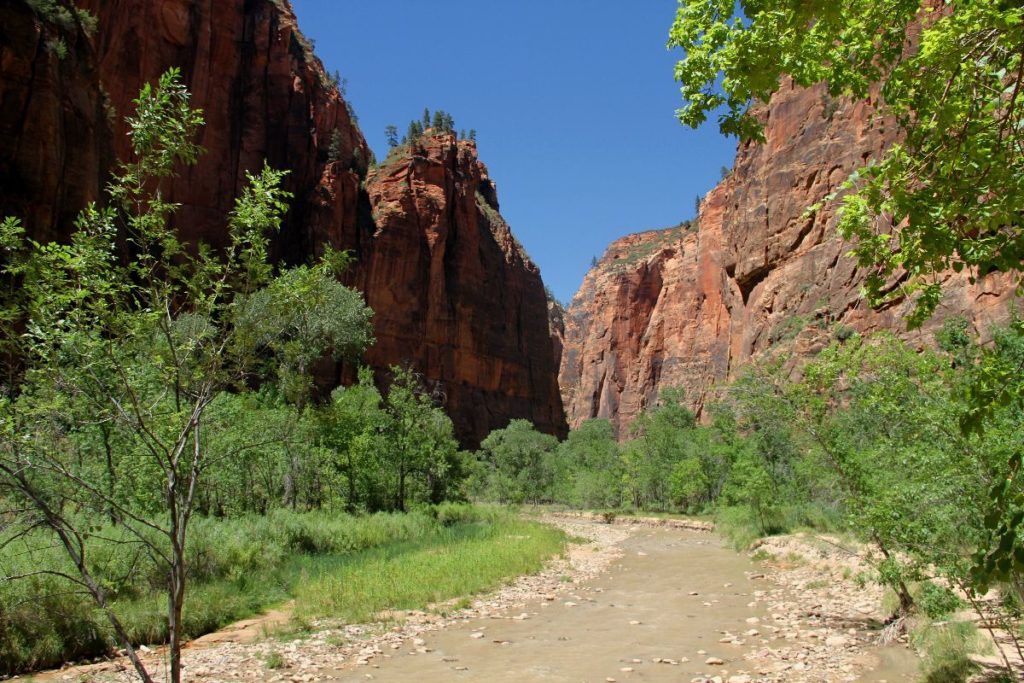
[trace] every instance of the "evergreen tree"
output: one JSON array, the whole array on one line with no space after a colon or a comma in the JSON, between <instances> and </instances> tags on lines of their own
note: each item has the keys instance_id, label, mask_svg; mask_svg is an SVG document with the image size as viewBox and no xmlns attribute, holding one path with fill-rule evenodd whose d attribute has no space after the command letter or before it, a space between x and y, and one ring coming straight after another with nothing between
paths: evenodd
<instances>
[{"instance_id":1,"label":"evergreen tree","mask_svg":"<svg viewBox=\"0 0 1024 683\"><path fill-rule=\"evenodd\" d=\"M331 134L330 144L328 150L328 160L331 162L335 162L340 161L342 152L343 137L339 129L334 129Z\"/></svg>"},{"instance_id":2,"label":"evergreen tree","mask_svg":"<svg viewBox=\"0 0 1024 683\"><path fill-rule=\"evenodd\" d=\"M417 142L423 134L423 129L422 124L418 121L412 121L409 125L406 136L406 141L411 144Z\"/></svg>"},{"instance_id":3,"label":"evergreen tree","mask_svg":"<svg viewBox=\"0 0 1024 683\"><path fill-rule=\"evenodd\" d=\"M431 120L431 113L429 108L425 108L422 119L422 129L425 130L430 128Z\"/></svg>"},{"instance_id":4,"label":"evergreen tree","mask_svg":"<svg viewBox=\"0 0 1024 683\"><path fill-rule=\"evenodd\" d=\"M394 125L388 125L385 129L385 136L389 148L395 148L398 144L398 128Z\"/></svg>"}]
</instances>

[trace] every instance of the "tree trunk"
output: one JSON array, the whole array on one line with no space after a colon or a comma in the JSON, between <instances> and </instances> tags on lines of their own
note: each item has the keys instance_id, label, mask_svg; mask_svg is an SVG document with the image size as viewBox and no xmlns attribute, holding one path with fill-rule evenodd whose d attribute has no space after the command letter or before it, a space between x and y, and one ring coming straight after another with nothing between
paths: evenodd
<instances>
[{"instance_id":1,"label":"tree trunk","mask_svg":"<svg viewBox=\"0 0 1024 683\"><path fill-rule=\"evenodd\" d=\"M110 502L114 500L114 495L116 484L116 477L113 459L113 451L110 439L110 428L105 424L101 424L100 428L102 435L105 454L107 477L107 493ZM108 504L108 515L112 525L117 525L117 517L115 513L113 503Z\"/></svg>"},{"instance_id":2,"label":"tree trunk","mask_svg":"<svg viewBox=\"0 0 1024 683\"><path fill-rule=\"evenodd\" d=\"M347 462L348 498L346 508L350 514L356 512L356 496L355 473L354 465L352 460L351 449L347 449Z\"/></svg>"},{"instance_id":3,"label":"tree trunk","mask_svg":"<svg viewBox=\"0 0 1024 683\"><path fill-rule=\"evenodd\" d=\"M399 484L397 505L399 511L404 513L406 510L405 505L406 473L404 463L399 470Z\"/></svg>"},{"instance_id":4,"label":"tree trunk","mask_svg":"<svg viewBox=\"0 0 1024 683\"><path fill-rule=\"evenodd\" d=\"M181 624L185 585L184 566L180 563L184 558L174 557L175 566L172 572L171 586L169 593L168 626L168 639L170 674L169 683L181 683Z\"/></svg>"}]
</instances>

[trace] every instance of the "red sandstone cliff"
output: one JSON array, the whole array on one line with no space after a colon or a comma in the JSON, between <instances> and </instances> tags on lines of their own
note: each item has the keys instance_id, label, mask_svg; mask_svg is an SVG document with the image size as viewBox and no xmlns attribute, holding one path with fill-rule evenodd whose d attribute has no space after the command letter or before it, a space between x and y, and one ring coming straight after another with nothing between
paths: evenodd
<instances>
[{"instance_id":1,"label":"red sandstone cliff","mask_svg":"<svg viewBox=\"0 0 1024 683\"><path fill-rule=\"evenodd\" d=\"M99 84L99 73L92 44L73 18L65 25L40 20L25 2L0 1L0 217L11 215L21 217L35 237L48 240L66 231L83 205L100 197L105 172L111 161L111 133Z\"/></svg>"},{"instance_id":2,"label":"red sandstone cliff","mask_svg":"<svg viewBox=\"0 0 1024 683\"><path fill-rule=\"evenodd\" d=\"M923 330L907 333L903 321L911 306L905 301L879 311L870 310L859 293L865 275L847 255L850 247L836 236L834 205L807 217L804 210L834 192L853 170L891 145L896 131L866 103L830 99L822 88L803 89L785 86L761 112L766 125L766 143L740 145L732 173L704 198L695 230L676 229L631 235L613 243L598 265L588 273L567 314L560 383L570 427L592 417L611 418L620 429L657 397L660 387L684 386L692 408L699 412L719 384L734 376L740 366L768 355L783 354L798 368L798 359L815 352L848 331L897 330L910 339L926 344L942 321L952 315L965 315L980 332L1006 316L1014 288L1007 277L996 274L969 286L965 277L950 277L940 311Z\"/></svg>"},{"instance_id":3,"label":"red sandstone cliff","mask_svg":"<svg viewBox=\"0 0 1024 683\"><path fill-rule=\"evenodd\" d=\"M376 367L398 362L412 362L444 397L459 433L479 440L514 417L528 418L544 431L564 435L565 425L557 383L558 364L548 325L547 300L538 268L527 257L499 213L495 188L471 141L456 141L454 134L429 134L370 173L366 183L376 228L370 243L360 252L355 274L375 314L377 342L365 358Z\"/></svg>"},{"instance_id":4,"label":"red sandstone cliff","mask_svg":"<svg viewBox=\"0 0 1024 683\"><path fill-rule=\"evenodd\" d=\"M353 251L358 261L348 280L362 289L374 311L377 343L365 359L383 375L388 365L410 363L443 397L463 442L470 445L512 418L528 418L555 434L565 430L556 380L558 364L548 331L545 292L535 265L519 254L514 238L497 211L496 194L473 145L440 135L373 174L363 186L372 156L342 97L300 31L288 0L78 0L78 5L97 15L99 28L91 42L77 26L64 30L40 20L22 0L0 0L0 215L19 215L32 235L46 239L66 234L74 217L87 201L97 198L113 156L129 153L123 120L141 86L177 65L206 121L199 141L207 152L169 185L168 198L181 205L174 222L184 239L221 243L226 216L245 181L245 171L255 172L265 163L289 171L285 185L295 196L274 251L277 258L294 263L308 260L326 245ZM70 53L62 59L45 46L58 33L65 38Z\"/></svg>"},{"instance_id":5,"label":"red sandstone cliff","mask_svg":"<svg viewBox=\"0 0 1024 683\"><path fill-rule=\"evenodd\" d=\"M169 198L181 204L174 221L183 237L217 243L222 236L223 219L245 181L245 172L256 172L265 163L290 172L284 184L295 195L282 234L275 245L278 256L294 262L304 260L322 241L339 241L355 233L360 177L369 162L369 149L339 93L299 30L288 0L77 0L80 6L93 12L100 19L96 40L100 78L117 114L116 153L123 158L129 151L122 123L141 87L171 67L179 67L192 94L193 105L203 110L206 123L199 142L206 149L198 164L185 170L170 186Z\"/></svg>"}]
</instances>

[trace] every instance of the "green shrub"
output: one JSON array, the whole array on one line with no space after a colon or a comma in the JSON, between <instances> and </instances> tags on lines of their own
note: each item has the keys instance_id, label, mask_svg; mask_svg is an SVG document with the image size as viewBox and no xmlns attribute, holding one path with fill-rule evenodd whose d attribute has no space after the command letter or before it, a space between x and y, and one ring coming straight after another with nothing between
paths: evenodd
<instances>
[{"instance_id":1,"label":"green shrub","mask_svg":"<svg viewBox=\"0 0 1024 683\"><path fill-rule=\"evenodd\" d=\"M931 619L940 619L949 615L962 607L963 603L959 597L947 588L928 581L921 583L915 596L915 603L920 610Z\"/></svg>"}]
</instances>

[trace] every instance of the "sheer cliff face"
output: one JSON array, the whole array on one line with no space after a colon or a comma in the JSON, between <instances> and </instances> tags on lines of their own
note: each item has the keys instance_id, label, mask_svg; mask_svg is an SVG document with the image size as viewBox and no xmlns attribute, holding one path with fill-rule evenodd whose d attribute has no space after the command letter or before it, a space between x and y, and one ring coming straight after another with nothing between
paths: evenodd
<instances>
[{"instance_id":1,"label":"sheer cliff face","mask_svg":"<svg viewBox=\"0 0 1024 683\"><path fill-rule=\"evenodd\" d=\"M117 114L115 149L121 159L131 150L122 123L142 85L155 79L169 67L179 67L193 96L193 105L203 110L206 123L199 142L207 150L198 164L183 171L170 187L169 197L182 205L174 221L183 237L217 243L223 236L223 219L246 180L245 173L258 171L264 163L290 172L284 184L294 195L285 229L276 244L277 255L289 261L301 261L323 241L337 241L355 231L360 177L356 170L366 168L370 153L342 98L298 29L295 17L287 0L79 0L78 4L94 13L100 21L95 40L101 81Z\"/></svg>"},{"instance_id":2,"label":"sheer cliff face","mask_svg":"<svg viewBox=\"0 0 1024 683\"><path fill-rule=\"evenodd\" d=\"M249 173L268 165L289 171L285 186L295 195L273 255L288 263L304 262L327 246L352 250L358 260L348 282L361 288L374 311L377 344L365 358L383 376L390 364L411 364L444 400L464 444L471 445L512 418L528 418L554 434L565 430L557 384L557 361L548 329L545 292L536 267L519 253L514 238L498 213L495 191L473 145L440 135L364 179L371 154L341 95L300 33L288 0L77 0L99 18L99 30L91 41L79 31L64 31L70 54L61 60L45 47L56 28L41 22L22 0L0 2L0 215L19 215L32 235L47 239L66 235L78 210L98 197L114 155L126 156L129 150L123 118L142 85L171 67L178 67L206 121L200 142L207 152L169 184L168 197L181 205L173 221L183 238L222 244L226 216Z\"/></svg>"},{"instance_id":3,"label":"sheer cliff face","mask_svg":"<svg viewBox=\"0 0 1024 683\"><path fill-rule=\"evenodd\" d=\"M99 198L105 171L111 160L111 134L99 85L99 74L92 45L76 27L65 28L39 21L33 11L24 2L1 2L0 7L0 217L11 215L21 217L37 238L51 239L67 230L82 207ZM58 45L62 45L65 53L60 57Z\"/></svg>"},{"instance_id":4,"label":"sheer cliff face","mask_svg":"<svg viewBox=\"0 0 1024 683\"><path fill-rule=\"evenodd\" d=\"M370 172L367 182L375 229L365 256L358 257L357 276L375 314L378 343L367 353L367 360L376 367L398 362L420 367L439 395L444 396L459 433L472 436L473 443L516 416L529 419L546 432L564 434L565 425L557 383L558 364L548 324L547 300L538 269L527 257L499 213L495 189L485 166L478 160L475 142L457 141L452 134L430 134L408 152Z\"/></svg>"},{"instance_id":5,"label":"sheer cliff face","mask_svg":"<svg viewBox=\"0 0 1024 683\"><path fill-rule=\"evenodd\" d=\"M996 274L969 285L964 277L950 275L940 312L923 330L907 333L903 321L911 306L905 301L876 312L866 306L859 292L865 275L847 255L850 247L836 236L834 206L809 215L804 211L837 189L856 167L881 153L894 140L895 130L866 103L830 99L824 89L784 87L761 112L766 125L766 143L741 145L732 173L703 200L696 227L631 235L612 244L599 264L588 273L567 314L560 383L570 427L594 417L611 418L620 431L667 386L685 387L692 408L699 412L715 396L716 388L746 363L781 353L795 370L800 360L851 331L894 330L921 344L929 343L937 327L951 315L965 315L981 333L1006 316L1014 288L1008 277Z\"/></svg>"}]
</instances>

